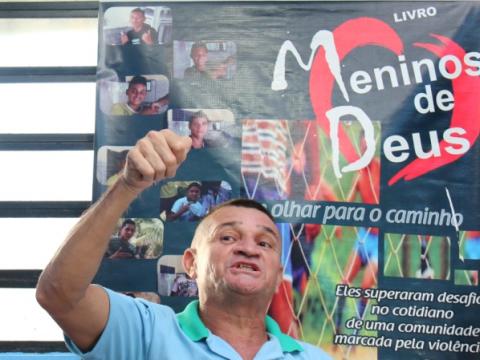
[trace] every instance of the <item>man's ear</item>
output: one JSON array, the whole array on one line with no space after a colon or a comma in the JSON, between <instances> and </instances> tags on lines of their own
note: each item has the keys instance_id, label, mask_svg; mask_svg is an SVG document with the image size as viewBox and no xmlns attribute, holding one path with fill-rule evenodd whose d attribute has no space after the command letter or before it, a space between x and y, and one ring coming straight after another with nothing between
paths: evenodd
<instances>
[{"instance_id":1,"label":"man's ear","mask_svg":"<svg viewBox=\"0 0 480 360\"><path fill-rule=\"evenodd\" d=\"M183 266L185 271L192 279L196 279L197 275L196 262L196 249L191 248L187 248L184 252L182 260Z\"/></svg>"}]
</instances>

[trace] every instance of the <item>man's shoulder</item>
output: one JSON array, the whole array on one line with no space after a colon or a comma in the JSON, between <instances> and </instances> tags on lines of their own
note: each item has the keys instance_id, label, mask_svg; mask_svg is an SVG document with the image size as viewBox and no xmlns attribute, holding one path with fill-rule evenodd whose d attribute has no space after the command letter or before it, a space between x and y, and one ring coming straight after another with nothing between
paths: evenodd
<instances>
[{"instance_id":1,"label":"man's shoulder","mask_svg":"<svg viewBox=\"0 0 480 360\"><path fill-rule=\"evenodd\" d=\"M187 77L194 80L209 79L208 75L206 72L202 72L198 70L195 66L191 66L191 67L186 68L184 72L184 77Z\"/></svg>"},{"instance_id":2,"label":"man's shoulder","mask_svg":"<svg viewBox=\"0 0 480 360\"><path fill-rule=\"evenodd\" d=\"M184 75L188 75L188 76L192 75L196 72L196 68L193 66L186 68L184 72Z\"/></svg>"},{"instance_id":3,"label":"man's shoulder","mask_svg":"<svg viewBox=\"0 0 480 360\"><path fill-rule=\"evenodd\" d=\"M157 32L156 31L152 26L148 24L144 24L144 26L142 30L145 32L149 31L153 32Z\"/></svg>"},{"instance_id":4,"label":"man's shoulder","mask_svg":"<svg viewBox=\"0 0 480 360\"><path fill-rule=\"evenodd\" d=\"M125 309L133 307L138 309L138 313L136 313L142 317L156 317L169 318L176 323L176 318L175 313L172 308L168 306L152 302L148 300L138 297L133 298L109 289L105 288L109 297L110 302L111 306L116 306ZM126 311L125 313L127 314L130 312Z\"/></svg>"},{"instance_id":5,"label":"man's shoulder","mask_svg":"<svg viewBox=\"0 0 480 360\"><path fill-rule=\"evenodd\" d=\"M114 105L113 103L110 113L112 115L122 116L129 115L133 115L133 112L129 109L127 105L123 103L115 103Z\"/></svg>"},{"instance_id":6,"label":"man's shoulder","mask_svg":"<svg viewBox=\"0 0 480 360\"><path fill-rule=\"evenodd\" d=\"M179 334L180 330L175 314L171 308L139 298L134 298L103 287L109 298L109 313L107 323L95 345L90 351L84 353L66 336L66 345L70 350L86 359L134 359L138 353L146 353L146 349L150 349L153 342L158 343L160 338L162 345L157 345L156 352L160 354L161 347L168 343L168 337L173 334Z\"/></svg>"},{"instance_id":7,"label":"man's shoulder","mask_svg":"<svg viewBox=\"0 0 480 360\"><path fill-rule=\"evenodd\" d=\"M119 247L121 243L121 241L120 237L116 236L112 236L109 242L109 246L110 248L115 247Z\"/></svg>"},{"instance_id":8,"label":"man's shoulder","mask_svg":"<svg viewBox=\"0 0 480 360\"><path fill-rule=\"evenodd\" d=\"M174 206L178 205L177 206L184 204L186 201L186 197L180 197L182 198L178 198L176 201L175 199Z\"/></svg>"}]
</instances>

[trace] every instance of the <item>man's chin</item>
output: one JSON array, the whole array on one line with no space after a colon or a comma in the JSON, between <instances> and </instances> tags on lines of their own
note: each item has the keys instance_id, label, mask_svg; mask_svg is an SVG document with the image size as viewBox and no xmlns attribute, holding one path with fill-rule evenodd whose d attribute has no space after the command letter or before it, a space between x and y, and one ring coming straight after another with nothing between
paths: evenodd
<instances>
[{"instance_id":1,"label":"man's chin","mask_svg":"<svg viewBox=\"0 0 480 360\"><path fill-rule=\"evenodd\" d=\"M234 282L236 283L232 283L228 284L229 289L233 292L238 295L249 296L254 296L263 292L264 292L264 288L260 286L258 284L247 282Z\"/></svg>"}]
</instances>

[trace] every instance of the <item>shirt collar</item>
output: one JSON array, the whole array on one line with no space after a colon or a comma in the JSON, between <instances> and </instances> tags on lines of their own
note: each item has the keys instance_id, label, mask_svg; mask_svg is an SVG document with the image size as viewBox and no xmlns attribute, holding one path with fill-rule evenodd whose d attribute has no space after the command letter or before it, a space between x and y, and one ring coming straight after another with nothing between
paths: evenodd
<instances>
[{"instance_id":1,"label":"shirt collar","mask_svg":"<svg viewBox=\"0 0 480 360\"><path fill-rule=\"evenodd\" d=\"M198 299L188 304L183 312L177 314L177 320L184 333L193 341L197 342L208 337L210 333L208 329L204 324L199 315L198 308ZM269 316L266 316L265 323L267 332L271 334L277 338L279 342L283 352L288 352L303 351L303 347L293 338L281 332L280 328L276 321Z\"/></svg>"}]
</instances>

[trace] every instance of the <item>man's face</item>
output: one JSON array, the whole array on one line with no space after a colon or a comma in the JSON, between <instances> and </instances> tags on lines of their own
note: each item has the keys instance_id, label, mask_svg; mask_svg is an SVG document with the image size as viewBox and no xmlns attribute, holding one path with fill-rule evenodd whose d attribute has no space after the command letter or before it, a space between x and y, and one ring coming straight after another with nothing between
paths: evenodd
<instances>
[{"instance_id":1,"label":"man's face","mask_svg":"<svg viewBox=\"0 0 480 360\"><path fill-rule=\"evenodd\" d=\"M135 225L131 224L127 224L123 226L120 231L120 238L125 241L127 241L131 239L135 232Z\"/></svg>"},{"instance_id":2,"label":"man's face","mask_svg":"<svg viewBox=\"0 0 480 360\"><path fill-rule=\"evenodd\" d=\"M187 190L187 192L186 196L188 201L191 202L195 202L199 200L200 196L200 188L197 187L197 186L193 186Z\"/></svg>"},{"instance_id":3,"label":"man's face","mask_svg":"<svg viewBox=\"0 0 480 360\"><path fill-rule=\"evenodd\" d=\"M199 48L195 48L192 52L191 57L194 63L195 68L199 71L204 72L202 71L206 71L206 66L208 58L208 53L207 49L200 47Z\"/></svg>"},{"instance_id":4,"label":"man's face","mask_svg":"<svg viewBox=\"0 0 480 360\"><path fill-rule=\"evenodd\" d=\"M197 117L192 119L189 125L190 130L191 134L192 137L197 138L203 139L206 134L208 130L208 120L204 117Z\"/></svg>"},{"instance_id":5,"label":"man's face","mask_svg":"<svg viewBox=\"0 0 480 360\"><path fill-rule=\"evenodd\" d=\"M202 226L199 240L196 244L196 256L193 276L196 278L200 293L207 297L217 293L221 296L226 294L259 296L266 302L270 301L282 278L282 267L280 259L281 249L280 236L276 227L269 217L256 209L229 206L219 210L206 219Z\"/></svg>"},{"instance_id":6,"label":"man's face","mask_svg":"<svg viewBox=\"0 0 480 360\"><path fill-rule=\"evenodd\" d=\"M140 31L143 26L145 19L144 15L141 12L135 11L130 14L130 22L132 26L132 28L136 31Z\"/></svg>"},{"instance_id":7,"label":"man's face","mask_svg":"<svg viewBox=\"0 0 480 360\"><path fill-rule=\"evenodd\" d=\"M128 100L128 105L135 109L139 107L145 99L147 91L146 90L146 86L143 84L134 84L130 85L126 92Z\"/></svg>"}]
</instances>

